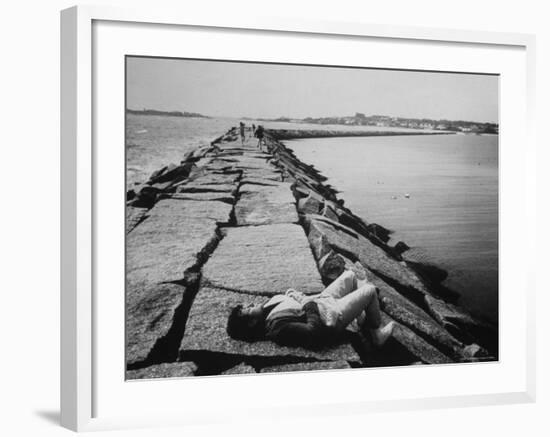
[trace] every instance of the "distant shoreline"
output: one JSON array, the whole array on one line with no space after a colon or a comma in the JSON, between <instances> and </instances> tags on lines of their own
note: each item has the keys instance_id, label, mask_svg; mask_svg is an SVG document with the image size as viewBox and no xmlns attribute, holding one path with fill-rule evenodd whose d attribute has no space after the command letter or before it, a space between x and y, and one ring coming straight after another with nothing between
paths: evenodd
<instances>
[{"instance_id":1,"label":"distant shoreline","mask_svg":"<svg viewBox=\"0 0 550 437\"><path fill-rule=\"evenodd\" d=\"M174 111L163 111L151 109L135 110L130 109L126 109L126 114L139 115L146 115L167 116L171 117L194 118L211 118L199 113L188 112Z\"/></svg>"},{"instance_id":2,"label":"distant shoreline","mask_svg":"<svg viewBox=\"0 0 550 437\"><path fill-rule=\"evenodd\" d=\"M266 129L275 139L280 140L298 139L321 138L346 137L359 137L382 136L404 136L427 135L456 135L456 132L431 132L413 131L409 132L405 131L345 131L305 129L304 130L296 129Z\"/></svg>"}]
</instances>

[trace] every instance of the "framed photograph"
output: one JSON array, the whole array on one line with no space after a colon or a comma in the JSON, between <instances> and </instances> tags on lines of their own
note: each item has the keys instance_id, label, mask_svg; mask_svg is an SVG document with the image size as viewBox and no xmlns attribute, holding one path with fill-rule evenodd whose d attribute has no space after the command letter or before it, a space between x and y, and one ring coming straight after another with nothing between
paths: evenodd
<instances>
[{"instance_id":1,"label":"framed photograph","mask_svg":"<svg viewBox=\"0 0 550 437\"><path fill-rule=\"evenodd\" d=\"M534 401L534 276L528 255L534 244L535 214L534 142L532 138L534 37L527 35L396 27L357 23L300 22L242 16L227 22L223 17L75 6L62 12L62 387L62 425L75 430L211 423L290 416L525 402Z\"/></svg>"}]
</instances>

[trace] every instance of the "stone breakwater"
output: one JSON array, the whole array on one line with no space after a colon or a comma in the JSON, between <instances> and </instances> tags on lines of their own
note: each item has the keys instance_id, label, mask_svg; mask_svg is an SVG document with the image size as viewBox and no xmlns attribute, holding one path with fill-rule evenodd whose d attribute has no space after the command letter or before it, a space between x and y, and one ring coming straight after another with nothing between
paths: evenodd
<instances>
[{"instance_id":1,"label":"stone breakwater","mask_svg":"<svg viewBox=\"0 0 550 437\"><path fill-rule=\"evenodd\" d=\"M345 207L337 192L315 168L297 159L293 152L277 139L281 132L267 131L263 152L256 148L256 140L250 137L242 144L235 127L211 143L186 154L180 164L169 165L153 173L147 183L128 191L126 214L126 358L128 379L251 373L483 361L495 360L498 354L495 328L485 322L476 319L452 302L453 295L440 284L445 275L444 271L414 258L414 252L404 243L388 245L390 231L377 224L365 222ZM267 340L250 343L231 339L226 332L227 317L232 307L239 303L255 304L293 287L307 294L318 293L345 269L363 269L378 289L384 322L395 320L396 328L390 341L381 349L374 349L367 334L347 332L337 342L319 350L279 346Z\"/></svg>"}]
</instances>

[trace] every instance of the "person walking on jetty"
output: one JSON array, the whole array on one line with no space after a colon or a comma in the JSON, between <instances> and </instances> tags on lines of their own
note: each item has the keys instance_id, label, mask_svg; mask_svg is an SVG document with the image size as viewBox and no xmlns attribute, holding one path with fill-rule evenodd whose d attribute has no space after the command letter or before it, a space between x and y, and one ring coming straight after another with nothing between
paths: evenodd
<instances>
[{"instance_id":1,"label":"person walking on jetty","mask_svg":"<svg viewBox=\"0 0 550 437\"><path fill-rule=\"evenodd\" d=\"M258 137L258 142L257 147L263 152L262 145L264 142L264 129L262 125L259 125L255 131L255 135L257 139Z\"/></svg>"},{"instance_id":2,"label":"person walking on jetty","mask_svg":"<svg viewBox=\"0 0 550 437\"><path fill-rule=\"evenodd\" d=\"M391 335L394 327L394 321L382 326L378 297L376 287L365 279L359 279L357 274L352 271L345 271L320 294L309 296L290 288L286 293L276 295L262 304L251 306L238 305L232 309L227 322L227 333L232 338L246 341L271 340L280 345L287 346L298 346L315 349L328 345L335 340L338 335L355 323L362 328L366 326L369 328L373 344L377 347L381 347Z\"/></svg>"},{"instance_id":3,"label":"person walking on jetty","mask_svg":"<svg viewBox=\"0 0 550 437\"><path fill-rule=\"evenodd\" d=\"M240 122L240 130L241 144L244 145L245 137L245 124L242 122Z\"/></svg>"}]
</instances>

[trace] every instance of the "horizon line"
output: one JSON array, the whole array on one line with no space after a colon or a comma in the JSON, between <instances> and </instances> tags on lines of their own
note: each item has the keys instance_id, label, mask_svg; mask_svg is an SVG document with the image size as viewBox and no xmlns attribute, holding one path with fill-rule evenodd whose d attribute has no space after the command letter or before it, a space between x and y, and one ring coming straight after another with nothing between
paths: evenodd
<instances>
[{"instance_id":1,"label":"horizon line","mask_svg":"<svg viewBox=\"0 0 550 437\"><path fill-rule=\"evenodd\" d=\"M292 120L299 120L303 121L307 118L317 119L328 118L338 118L353 117L356 115L328 115L313 117L314 116L298 117L294 117L282 115L275 117L264 117L244 115L239 116L229 115L213 115L195 111L178 109L162 110L151 108L134 109L126 107L124 111L154 111L168 113L172 112L193 113L212 118L224 118L247 119L270 121L276 121L281 118L286 118ZM404 116L400 116L385 114L364 114L365 118L374 117L387 117L399 119L422 120L426 120L444 122L457 122L481 124L490 124L499 125L499 122L485 121L479 121L455 119L441 118L418 117ZM356 114L362 114L356 110Z\"/></svg>"}]
</instances>

